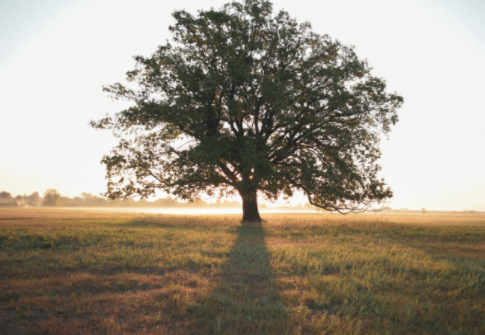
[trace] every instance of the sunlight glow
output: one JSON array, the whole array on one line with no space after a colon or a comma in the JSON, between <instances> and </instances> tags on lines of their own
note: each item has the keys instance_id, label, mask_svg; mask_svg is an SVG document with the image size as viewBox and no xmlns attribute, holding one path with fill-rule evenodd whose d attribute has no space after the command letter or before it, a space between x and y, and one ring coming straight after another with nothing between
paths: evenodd
<instances>
[{"instance_id":1,"label":"sunlight glow","mask_svg":"<svg viewBox=\"0 0 485 335\"><path fill-rule=\"evenodd\" d=\"M185 9L194 13L197 9L222 6L227 0L183 0L175 2L114 0L50 1L41 6L30 0L25 2L9 1L0 3L0 91L2 95L0 130L0 191L4 190L16 195L55 188L63 195L74 197L84 192L100 193L106 190L104 167L98 163L102 156L109 151L116 141L108 132L96 132L87 125L88 121L121 110L124 102L112 102L101 90L101 86L124 80L125 72L134 68L133 55L150 55L169 36L168 27L173 21L170 15L176 9ZM390 135L390 139L382 141L381 175L394 191L393 208L422 208L444 210L485 209L485 175L483 166L485 154L485 138L483 134L485 102L481 97L485 91L485 14L482 1L468 0L459 2L430 0L419 1L353 0L304 1L274 0L274 8L283 8L300 21L310 21L315 32L329 35L347 45L355 45L357 54L362 58L367 58L376 75L386 78L390 91L396 91L405 98L404 107L399 111L400 120ZM300 204L306 200L298 195L289 203Z\"/></svg>"}]
</instances>

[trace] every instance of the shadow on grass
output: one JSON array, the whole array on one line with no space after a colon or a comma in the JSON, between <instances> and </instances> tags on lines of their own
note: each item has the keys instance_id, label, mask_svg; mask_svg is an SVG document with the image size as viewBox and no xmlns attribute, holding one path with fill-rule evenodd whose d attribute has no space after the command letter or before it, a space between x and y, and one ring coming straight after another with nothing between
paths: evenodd
<instances>
[{"instance_id":1,"label":"shadow on grass","mask_svg":"<svg viewBox=\"0 0 485 335\"><path fill-rule=\"evenodd\" d=\"M212 270L221 272L215 276L218 280L216 286L208 296L206 301L194 311L196 317L189 328L189 334L212 334L216 333L229 334L236 334L285 333L285 326L287 318L283 305L279 302L277 289L273 284L274 277L271 269L269 253L264 238L264 229L260 223L252 223L241 226L238 231L238 235L230 253L229 260L219 269Z\"/></svg>"},{"instance_id":2,"label":"shadow on grass","mask_svg":"<svg viewBox=\"0 0 485 335\"><path fill-rule=\"evenodd\" d=\"M225 236L227 243L236 240L227 254L227 249L213 258L223 257L223 261L212 266L179 266L175 269L161 269L154 267L105 268L110 265L100 260L100 266L73 269L49 268L42 274L18 273L19 278L6 286L5 294L0 294L0 324L4 323L7 334L48 333L96 334L117 333L140 333L146 329L159 333L182 334L246 334L285 333L288 318L279 298L270 264L270 255L265 242L265 233L261 224L241 225L234 221L219 229L226 230L232 237ZM46 249L37 250L34 257L48 257L43 254L52 248L55 253L70 254L74 246L69 239L58 238L57 234L51 238L56 240L55 244ZM90 235L78 241L80 247L98 243L108 243L111 235L106 232L110 229L92 232L95 239ZM135 220L123 224L123 227L165 227L174 228L169 223L145 222ZM21 238L11 246L20 252L38 240L29 236L24 236L25 242L20 248ZM195 226L180 226L176 228L201 230L214 229L203 223ZM143 244L134 247L130 243L129 250L145 253ZM118 247L127 242L123 238L116 242ZM72 234L67 230L55 230L61 234ZM199 240L183 241L192 245ZM15 265L13 260L8 262L9 268ZM27 269L28 263L22 263ZM33 276L37 281L31 282Z\"/></svg>"}]
</instances>

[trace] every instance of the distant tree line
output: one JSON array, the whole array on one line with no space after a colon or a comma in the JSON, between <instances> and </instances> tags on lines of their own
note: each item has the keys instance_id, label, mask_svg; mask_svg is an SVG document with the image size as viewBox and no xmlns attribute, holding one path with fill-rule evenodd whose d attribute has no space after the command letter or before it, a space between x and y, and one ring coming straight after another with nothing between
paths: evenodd
<instances>
[{"instance_id":1,"label":"distant tree line","mask_svg":"<svg viewBox=\"0 0 485 335\"><path fill-rule=\"evenodd\" d=\"M79 196L71 198L66 196L62 196L56 189L48 189L41 198L38 192L34 192L30 195L22 195L12 196L9 192L3 191L0 192L0 206L25 206L23 207L46 206L73 207L179 207L183 206L192 207L219 207L230 208L235 207L240 208L241 204L236 201L221 201L219 200L214 203L209 203L199 198L195 198L192 202L180 202L170 197L157 199L153 201L149 201L144 199L139 200L123 199L112 200L108 199L88 193L83 193Z\"/></svg>"},{"instance_id":2,"label":"distant tree line","mask_svg":"<svg viewBox=\"0 0 485 335\"><path fill-rule=\"evenodd\" d=\"M30 195L22 195L24 196L19 195L14 198L9 192L1 191L0 194L0 206L16 206L20 205L27 206L38 206L42 204L42 198L40 197L38 192L34 192Z\"/></svg>"},{"instance_id":3,"label":"distant tree line","mask_svg":"<svg viewBox=\"0 0 485 335\"><path fill-rule=\"evenodd\" d=\"M46 206L69 207L199 207L241 208L241 203L235 201L219 200L214 203L207 202L199 198L195 198L192 202L181 202L171 197L157 199L153 201L149 201L145 199L138 200L126 199L119 199L113 200L88 193L83 193L79 196L71 198L66 196L62 196L56 189L48 189L41 198L38 191L28 195L22 195L12 196L10 192L0 191L0 207L11 207L16 206L29 207ZM321 211L308 203L302 205L281 204L271 208L282 210L312 210ZM384 206L381 211L388 212L394 212L398 213L403 212L421 212L423 215L429 211L423 207L419 210L411 210L407 208L393 209L388 206ZM462 212L472 214L478 212L474 210L465 210ZM261 208L267 208L269 207L262 203Z\"/></svg>"}]
</instances>

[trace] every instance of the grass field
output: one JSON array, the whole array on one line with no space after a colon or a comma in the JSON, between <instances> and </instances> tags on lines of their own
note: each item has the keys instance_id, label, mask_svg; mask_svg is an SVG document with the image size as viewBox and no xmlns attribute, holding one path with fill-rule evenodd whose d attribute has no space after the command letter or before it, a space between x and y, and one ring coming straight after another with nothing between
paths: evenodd
<instances>
[{"instance_id":1,"label":"grass field","mask_svg":"<svg viewBox=\"0 0 485 335\"><path fill-rule=\"evenodd\" d=\"M189 216L151 215L48 209L0 209L0 334L481 334L485 334L485 214L353 215L305 214L265 215L263 225L241 226L238 216Z\"/></svg>"}]
</instances>

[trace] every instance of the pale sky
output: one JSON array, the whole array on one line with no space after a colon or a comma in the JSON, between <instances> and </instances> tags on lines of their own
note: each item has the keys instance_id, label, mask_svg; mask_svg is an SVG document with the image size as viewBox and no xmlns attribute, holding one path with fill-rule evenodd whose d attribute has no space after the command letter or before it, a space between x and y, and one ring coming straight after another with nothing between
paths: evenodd
<instances>
[{"instance_id":1,"label":"pale sky","mask_svg":"<svg viewBox=\"0 0 485 335\"><path fill-rule=\"evenodd\" d=\"M126 72L134 67L133 55L149 55L170 36L168 27L173 21L171 14L174 10L185 9L193 13L198 9L219 8L229 0L180 0L176 1L152 0L0 0L0 188L15 195L55 188L63 195L76 196L83 192L100 193L106 189L105 172L100 160L116 142L109 131L95 131L88 126L88 121L120 110L124 104L111 101L102 90L102 86L124 80ZM283 8L300 21L310 21L315 32L329 35L347 45L355 45L358 56L368 60L375 74L387 80L390 91L396 91L405 98L405 104L399 112L400 121L382 144L381 175L394 191L393 208L440 210L485 210L485 1L481 0L273 0L275 10Z\"/></svg>"}]
</instances>

